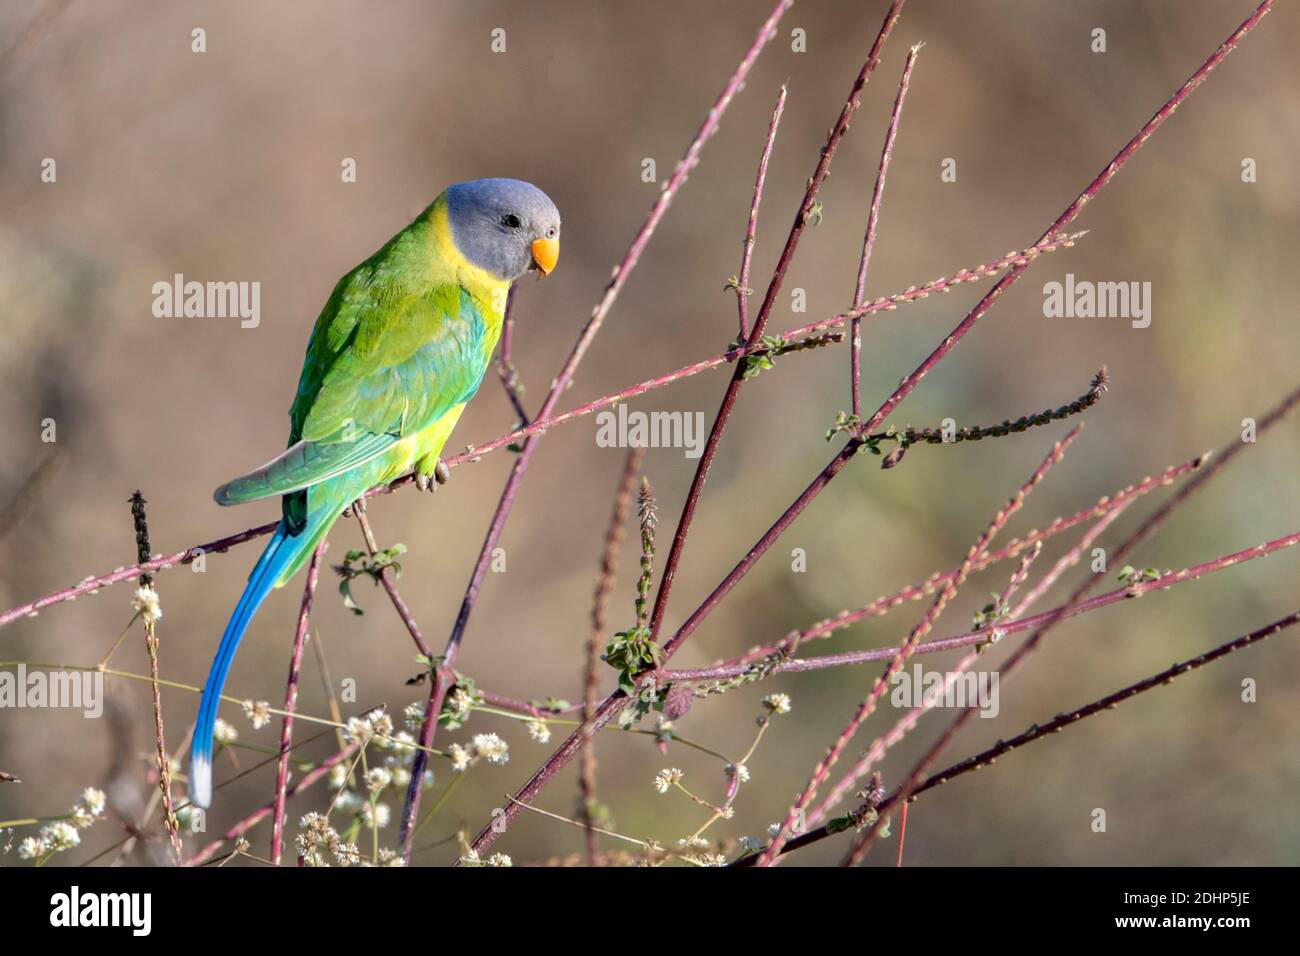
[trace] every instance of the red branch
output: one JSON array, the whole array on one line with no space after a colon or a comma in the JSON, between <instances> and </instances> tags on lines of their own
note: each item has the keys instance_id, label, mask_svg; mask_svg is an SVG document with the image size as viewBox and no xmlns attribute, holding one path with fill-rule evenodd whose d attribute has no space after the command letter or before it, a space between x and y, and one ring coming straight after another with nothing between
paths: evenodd
<instances>
[{"instance_id":1,"label":"red branch","mask_svg":"<svg viewBox=\"0 0 1300 956\"><path fill-rule=\"evenodd\" d=\"M772 115L766 140L757 171L753 197L747 224L746 236L743 245L742 262L736 285L738 304L739 338L746 341L749 337L748 324L748 298L751 292L749 283L753 251L755 245L757 220L768 166L776 135L787 97L787 88L782 84Z\"/></svg>"}]
</instances>

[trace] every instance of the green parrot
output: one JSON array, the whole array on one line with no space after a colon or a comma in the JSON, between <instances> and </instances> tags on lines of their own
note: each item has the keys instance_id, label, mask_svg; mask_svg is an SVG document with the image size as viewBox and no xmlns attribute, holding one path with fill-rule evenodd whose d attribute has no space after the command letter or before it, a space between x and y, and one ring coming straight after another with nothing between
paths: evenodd
<instances>
[{"instance_id":1,"label":"green parrot","mask_svg":"<svg viewBox=\"0 0 1300 956\"><path fill-rule=\"evenodd\" d=\"M192 746L189 792L193 804L207 808L211 802L213 732L221 694L239 642L268 592L287 583L310 557L345 508L369 490L414 470L421 490L429 488L439 466L439 456L465 405L477 392L501 332L510 284L532 270L547 276L558 262L561 219L555 204L538 187L513 179L483 179L450 186L413 222L338 282L313 329L290 415L288 450L267 464L216 489L214 499L225 506L281 495L283 518L254 569L227 626L202 693Z\"/></svg>"}]
</instances>

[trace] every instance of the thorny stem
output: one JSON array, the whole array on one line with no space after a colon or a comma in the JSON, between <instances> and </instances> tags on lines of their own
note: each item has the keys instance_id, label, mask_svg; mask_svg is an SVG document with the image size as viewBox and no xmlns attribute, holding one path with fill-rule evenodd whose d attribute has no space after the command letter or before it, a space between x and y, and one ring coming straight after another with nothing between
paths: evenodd
<instances>
[{"instance_id":1,"label":"thorny stem","mask_svg":"<svg viewBox=\"0 0 1300 956\"><path fill-rule=\"evenodd\" d=\"M1068 551L1012 610L1009 599L1023 581L1028 569L1028 557L1006 592L1001 596L994 619L976 629L987 633L990 640L976 644L949 673L949 682L969 668L987 646L1001 640L1003 633L997 613L1004 614L1007 620L1016 620L1024 616L1036 602L1065 572L1076 564L1082 554L1126 509L1122 507L1112 511L1096 522L1074 547ZM906 714L887 735L876 740L868 750L832 789L823 802L809 815L808 824L817 824L884 755L888 748L895 745L936 702L930 701ZM1041 543L1029 555L1037 554L1041 548Z\"/></svg>"},{"instance_id":2,"label":"thorny stem","mask_svg":"<svg viewBox=\"0 0 1300 956\"><path fill-rule=\"evenodd\" d=\"M1081 600L1101 577L1099 573L1079 587L1065 604L1051 611L1004 626L1004 631L1042 626L1013 655L1001 669L1002 677L1007 676L1040 642L1046 632L1066 617L1143 594L1147 591L1198 578L1202 575L1294 545L1300 538L1297 533L1172 574L1164 575L1151 582L1141 582L1086 601ZM1178 508L1240 452L1246 443L1238 442L1228 446L1215 457L1211 466L1196 476L1168 502L1149 517L1117 550L1110 562L1115 565L1151 534ZM1288 395L1260 421L1256 433L1259 437L1288 415L1300 402L1300 387ZM922 774L944 746L969 718L970 710L959 715L918 763L911 776ZM947 770L934 775L912 794L944 782L954 775ZM829 834L824 829L812 831L797 839L799 847ZM976 762L967 769L976 769L983 764ZM786 850L795 848L793 840Z\"/></svg>"},{"instance_id":3,"label":"thorny stem","mask_svg":"<svg viewBox=\"0 0 1300 956\"><path fill-rule=\"evenodd\" d=\"M856 453L857 443L851 440L814 480L679 630L665 646L665 656L669 656L779 536ZM1154 131L1258 21L1272 4L1268 1L1228 40L1115 157L1047 231L1049 237L1076 216L1078 212L1127 162ZM1020 277L1026 265L1013 268L956 328L898 388L874 415L864 431L872 432L970 329L1004 291ZM574 756L570 739L563 744L525 786L520 794L531 798ZM605 700L596 721L608 721L621 706L621 695L615 694ZM475 848L481 850L495 842L496 832L485 829L476 841Z\"/></svg>"},{"instance_id":4,"label":"thorny stem","mask_svg":"<svg viewBox=\"0 0 1300 956\"><path fill-rule=\"evenodd\" d=\"M730 668L759 661L776 655L786 657L805 641L829 636L839 630L870 617L883 616L894 608L931 594L958 573L954 571L934 574L921 583L908 586L890 595L880 597L863 607L853 611L843 611L808 628L794 632L776 643L755 647L735 658L718 663L715 668ZM1211 456L1208 452L1189 461L1168 468L1158 476L1148 477L1109 496L1104 496L1094 505L1065 518L1056 518L1045 528L1013 540L1001 549L981 556L972 570L981 570L993 564L1016 556L1022 551L1093 518L1100 518L1158 487L1171 484L1177 478L1200 467ZM681 675L703 672L691 671L665 671L658 675L659 680L686 679Z\"/></svg>"},{"instance_id":5,"label":"thorny stem","mask_svg":"<svg viewBox=\"0 0 1300 956\"><path fill-rule=\"evenodd\" d=\"M144 831L158 806L162 801L163 791L161 788L152 794L137 822L131 829L129 836L117 846L102 851L80 865L89 867L115 849L119 851L117 856L111 866L124 865L133 851L138 839L144 835ZM172 761L178 761L190 745L192 730L188 730L172 754L169 769Z\"/></svg>"},{"instance_id":6,"label":"thorny stem","mask_svg":"<svg viewBox=\"0 0 1300 956\"><path fill-rule=\"evenodd\" d=\"M890 430L863 437L862 441L869 449L886 440L896 441L898 447L882 463L883 468L892 468L898 464L907 448L915 444L948 444L1002 437L1020 433L1083 413L1096 404L1109 388L1108 371L1103 367L1094 377L1088 391L1069 404L989 426L968 426L948 432L941 428L914 429L910 426L900 431Z\"/></svg>"}]
</instances>

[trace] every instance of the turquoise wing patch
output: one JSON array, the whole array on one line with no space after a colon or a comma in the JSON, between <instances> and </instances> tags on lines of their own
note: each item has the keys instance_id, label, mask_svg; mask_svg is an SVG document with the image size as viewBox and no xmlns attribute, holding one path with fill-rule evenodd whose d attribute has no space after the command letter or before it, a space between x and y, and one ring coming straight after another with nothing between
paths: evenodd
<instances>
[{"instance_id":1,"label":"turquoise wing patch","mask_svg":"<svg viewBox=\"0 0 1300 956\"><path fill-rule=\"evenodd\" d=\"M385 452L400 440L397 436L367 434L353 441L299 441L276 458L252 472L224 484L214 492L214 500L220 505L232 505L295 492L343 473L366 463Z\"/></svg>"}]
</instances>

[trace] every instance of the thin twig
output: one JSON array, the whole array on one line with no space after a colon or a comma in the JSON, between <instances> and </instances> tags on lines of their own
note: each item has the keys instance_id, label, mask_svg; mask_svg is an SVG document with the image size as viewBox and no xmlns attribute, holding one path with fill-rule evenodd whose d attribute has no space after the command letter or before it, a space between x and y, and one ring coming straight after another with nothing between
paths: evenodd
<instances>
[{"instance_id":1,"label":"thin twig","mask_svg":"<svg viewBox=\"0 0 1300 956\"><path fill-rule=\"evenodd\" d=\"M887 130L869 211L863 246L855 287L853 302L854 310L864 305L866 280L875 240L885 184L899 125L904 101L908 91L911 75L921 44L912 47L906 60ZM861 337L861 316L852 319L851 336L851 400L852 414L860 419L861 414L860 365Z\"/></svg>"},{"instance_id":2,"label":"thin twig","mask_svg":"<svg viewBox=\"0 0 1300 956\"><path fill-rule=\"evenodd\" d=\"M144 838L144 828L148 825L153 813L162 800L164 791L161 787L152 792L143 812L135 825L130 827L130 836L120 845L118 854L109 866L122 866L133 851L137 840ZM184 735L171 756L171 761L178 761L189 746L192 734L192 727ZM116 848L110 848L87 861L83 861L82 866L89 865Z\"/></svg>"},{"instance_id":3,"label":"thin twig","mask_svg":"<svg viewBox=\"0 0 1300 956\"><path fill-rule=\"evenodd\" d=\"M863 437L863 442L869 450L878 450L880 442L891 441L897 442L897 448L883 460L882 467L891 468L897 465L907 449L916 444L941 445L1005 437L1075 416L1092 408L1109 389L1108 370L1103 366L1095 375L1087 392L1068 404L988 426L968 426L948 432L941 428L916 429L909 426L900 431L892 429ZM834 434L829 432L828 439Z\"/></svg>"},{"instance_id":4,"label":"thin twig","mask_svg":"<svg viewBox=\"0 0 1300 956\"><path fill-rule=\"evenodd\" d=\"M156 618L141 605L139 616L143 617L146 642L146 650L150 665L151 691L156 746L155 757L164 811L164 825L168 835L175 864L179 866L184 858L171 789L170 763L167 751L161 701L160 673L158 656L159 642L156 631ZM139 562L143 564L151 558L151 552L145 507L146 501L138 489L130 498ZM143 590L154 590L154 575L144 571L138 578L139 587Z\"/></svg>"},{"instance_id":5,"label":"thin twig","mask_svg":"<svg viewBox=\"0 0 1300 956\"><path fill-rule=\"evenodd\" d=\"M279 866L281 858L289 771L289 755L292 748L292 729L298 694L299 680L303 656L308 637L310 617L322 557L328 542L322 541L314 551L310 560L298 618L286 687L284 714L282 722L274 804L270 859L273 864Z\"/></svg>"},{"instance_id":6,"label":"thin twig","mask_svg":"<svg viewBox=\"0 0 1300 956\"><path fill-rule=\"evenodd\" d=\"M427 658L433 655L412 613L396 587L393 569L385 564L378 569L379 582L388 595L396 611L415 643L420 654ZM369 555L373 558L379 553L376 540L364 509L354 507L353 512L361 529Z\"/></svg>"},{"instance_id":7,"label":"thin twig","mask_svg":"<svg viewBox=\"0 0 1300 956\"><path fill-rule=\"evenodd\" d=\"M743 248L741 267L735 285L738 303L739 341L748 340L748 298L752 291L749 286L752 257L755 244L757 219L765 183L767 170L775 139L787 97L787 86L782 84L773 111L763 151L759 162Z\"/></svg>"},{"instance_id":8,"label":"thin twig","mask_svg":"<svg viewBox=\"0 0 1300 956\"><path fill-rule=\"evenodd\" d=\"M901 868L902 864L908 816L908 809L909 805L905 803L900 812L899 837L899 841L895 866Z\"/></svg>"},{"instance_id":9,"label":"thin twig","mask_svg":"<svg viewBox=\"0 0 1300 956\"><path fill-rule=\"evenodd\" d=\"M595 590L591 615L592 627L586 646L582 716L584 727L588 724L596 705L597 670L600 648L608 633L606 610L609 597L613 589L629 506L643 456L643 448L634 447L629 450L615 496L615 502L606 534L598 582ZM589 731L584 736L580 765L581 822L585 830L588 865L596 866L596 829L593 822L596 765L592 735Z\"/></svg>"},{"instance_id":10,"label":"thin twig","mask_svg":"<svg viewBox=\"0 0 1300 956\"><path fill-rule=\"evenodd\" d=\"M503 318L498 361L498 369L504 390L519 420L520 427L528 426L530 420L522 402L523 387L513 360L513 333L515 325L513 310L516 298L517 285L512 285L508 294Z\"/></svg>"},{"instance_id":11,"label":"thin twig","mask_svg":"<svg viewBox=\"0 0 1300 956\"><path fill-rule=\"evenodd\" d=\"M317 661L319 674L323 692L326 698L331 720L337 725L335 733L338 749L342 749L346 743L344 738L342 713L325 654L319 628L317 628L314 638L309 641Z\"/></svg>"}]
</instances>

